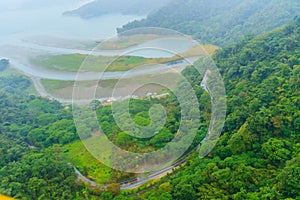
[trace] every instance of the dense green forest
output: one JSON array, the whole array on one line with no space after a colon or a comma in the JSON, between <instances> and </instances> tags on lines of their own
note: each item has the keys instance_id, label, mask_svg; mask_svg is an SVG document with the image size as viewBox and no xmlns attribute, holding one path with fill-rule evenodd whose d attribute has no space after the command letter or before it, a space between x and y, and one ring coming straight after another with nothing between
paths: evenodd
<instances>
[{"instance_id":1,"label":"dense green forest","mask_svg":"<svg viewBox=\"0 0 300 200\"><path fill-rule=\"evenodd\" d=\"M26 91L29 87L31 83L28 79L21 76L14 76L10 77L0 77L0 103L1 107L0 128L0 153L1 157L0 164L0 193L21 199L71 199L77 196L76 191L80 191L79 186L75 184L76 176L72 168L65 159L60 156L53 145L69 142L78 138L77 134L76 136L71 112L67 110L58 102L45 99L26 94ZM49 145L51 148L46 149Z\"/></svg>"},{"instance_id":2,"label":"dense green forest","mask_svg":"<svg viewBox=\"0 0 300 200\"><path fill-rule=\"evenodd\" d=\"M172 29L188 35L191 35L202 43L206 43L223 46L237 42L247 35L257 35L283 25L287 23L300 12L300 2L293 0L260 0L258 1L248 0L175 0L160 9L156 12L149 14L147 18L139 21L134 21L117 30L120 33L134 28L147 27L159 27Z\"/></svg>"},{"instance_id":3,"label":"dense green forest","mask_svg":"<svg viewBox=\"0 0 300 200\"><path fill-rule=\"evenodd\" d=\"M279 29L254 38L248 38L238 44L225 48L217 53L214 58L224 78L227 91L228 107L228 115L223 133L213 152L206 158L200 159L197 153L190 157L187 164L175 175L150 191L142 194L140 198L153 199L249 199L300 199L300 154L299 149L300 115L300 18L297 17L291 24ZM192 67L185 71L196 86L201 82Z\"/></svg>"},{"instance_id":4,"label":"dense green forest","mask_svg":"<svg viewBox=\"0 0 300 200\"><path fill-rule=\"evenodd\" d=\"M98 195L112 197L110 193L106 193L100 190L93 190L89 186L85 187L82 183L78 182L73 168L73 164L88 177L91 170L95 170L95 166L103 168L101 164L92 165L90 170L85 160L80 160L83 164L77 165L78 158L74 163L68 163L73 160L67 157L69 144L79 140L72 117L72 108L69 106L62 106L59 102L46 99L27 94L26 90L30 87L31 83L27 78L20 76L0 77L1 88L0 93L1 114L0 129L0 150L1 154L0 171L0 193L20 199L79 199L83 198L87 195ZM134 152L142 152L151 151L161 148L171 141L179 126L180 116L180 111L176 97L172 95L167 98L143 100L135 99L130 100L130 106L129 110L134 122L142 126L148 125L150 121L148 110L155 104L162 104L167 110L167 116L166 123L163 129L154 136L149 139L139 139L129 136L121 130L114 121L111 106L101 106L100 102L94 100L88 107L89 109L96 110L99 122L103 130L111 141L122 148ZM135 176L134 174L122 173L112 169L109 173L109 181L118 182L132 178ZM191 148L196 146L207 131L205 123L199 124L201 128ZM80 127L85 130L90 129L96 133L98 127L90 123L89 112L85 115L86 123L86 127ZM85 135L83 139L94 138L90 135ZM209 103L208 99L204 99L202 104ZM120 106L126 106L126 102L120 102ZM97 163L96 159L91 161ZM202 90L199 94L203 94Z\"/></svg>"},{"instance_id":5,"label":"dense green forest","mask_svg":"<svg viewBox=\"0 0 300 200\"><path fill-rule=\"evenodd\" d=\"M87 199L85 197L105 199L220 199L300 199L300 152L299 148L300 112L300 18L296 17L292 23L271 32L255 37L249 37L235 45L227 47L219 51L214 55L214 59L223 76L227 92L228 110L225 127L221 137L214 150L206 158L200 159L196 152L189 157L186 164L170 177L164 179L162 183L154 186L149 190L128 196L124 194L92 191L76 181L76 176L72 167L60 151L62 147L78 140L75 127L72 118L72 108L68 106L63 106L58 102L25 94L31 83L25 77L1 77L0 103L1 107L0 128L0 193L21 199ZM166 126L159 134L148 141L133 139L122 133L111 119L110 108L101 106L96 102L91 103L91 109L96 109L100 123L108 133L111 140L126 149L136 151L148 150L149 146L153 149L161 148L163 144L169 142L177 128L180 110L177 106L176 98L172 97L165 99L154 99L149 102L138 100L134 100L130 110L133 119L137 124L145 125L149 124L148 108L152 105L158 103L166 105L169 114ZM195 88L200 101L201 110L205 110L210 101L209 95L199 88L202 78L192 66L182 72ZM203 113L204 124L199 130L199 140L205 130L209 117ZM126 143L131 142L132 146Z\"/></svg>"}]
</instances>

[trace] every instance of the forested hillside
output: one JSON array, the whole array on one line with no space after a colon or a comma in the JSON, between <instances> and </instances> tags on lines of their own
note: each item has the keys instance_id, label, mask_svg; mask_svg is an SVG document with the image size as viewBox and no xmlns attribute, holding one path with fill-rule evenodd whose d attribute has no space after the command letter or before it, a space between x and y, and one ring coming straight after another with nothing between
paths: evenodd
<instances>
[{"instance_id":1,"label":"forested hillside","mask_svg":"<svg viewBox=\"0 0 300 200\"><path fill-rule=\"evenodd\" d=\"M257 35L283 25L287 23L300 13L300 1L290 0L260 0L256 1L250 0L192 0L188 1L184 0L174 0L156 12L149 15L147 18L140 21L135 21L123 26L123 28L117 29L119 33L133 28L146 27L160 27L173 29L185 34L192 35L202 43L208 43L223 46L233 43L240 40L246 35Z\"/></svg>"},{"instance_id":2,"label":"forested hillside","mask_svg":"<svg viewBox=\"0 0 300 200\"><path fill-rule=\"evenodd\" d=\"M66 159L62 158L58 153L57 149L53 145L67 143L78 138L75 131L71 112L67 110L59 103L33 96L29 96L25 92L31 84L29 80L23 77L16 76L10 77L1 77L0 80L0 117L0 194L5 194L20 199L72 199L78 196L75 191L80 191L80 187L75 184L76 176L72 167L68 164ZM43 147L52 147L47 149Z\"/></svg>"},{"instance_id":3,"label":"forested hillside","mask_svg":"<svg viewBox=\"0 0 300 200\"><path fill-rule=\"evenodd\" d=\"M153 199L238 199L299 199L300 195L300 140L299 136L300 128L300 18L295 18L294 22L285 27L254 38L249 38L235 45L220 51L214 56L217 65L223 75L227 91L228 107L228 115L223 134L213 152L206 158L200 159L196 153L190 157L186 166L170 179L166 179L164 183L149 192L143 193L142 198ZM195 78L196 73L191 67L185 71L196 86L201 81Z\"/></svg>"},{"instance_id":4,"label":"forested hillside","mask_svg":"<svg viewBox=\"0 0 300 200\"><path fill-rule=\"evenodd\" d=\"M227 47L217 52L214 59L223 76L227 92L228 110L224 131L214 150L206 158L200 159L196 152L190 156L185 165L170 177L165 178L163 182L147 191L127 196L128 192L118 195L118 192L112 193L105 193L101 191L91 191L75 183L76 177L73 169L61 152L62 147L78 139L72 118L71 108L63 106L57 102L25 94L26 89L30 86L30 82L22 77L1 78L0 103L1 107L0 114L0 193L22 199L84 199L88 196L97 199L147 199L156 200L173 199L177 200L188 199L284 199L288 198L299 199L300 193L300 135L300 18L296 17L293 22L283 27L256 37L249 37L235 45ZM129 150L150 150L161 148L161 144L169 142L177 128L180 117L180 111L174 98L168 98L165 103L169 103L170 118L167 120L166 129L149 141L132 140L128 135L122 133L111 119L110 108L93 105L92 109L96 108L101 125L110 133L109 137L118 145ZM148 104L142 101L136 101L130 111L135 122L145 126L150 122L147 110L152 103L161 103L164 99L154 100ZM202 110L208 107L210 99L208 94L199 89L202 78L192 66L182 72L194 86L198 96L205 99L199 104ZM204 125L209 116L202 116L204 120ZM204 129L198 133L203 133Z\"/></svg>"}]
</instances>

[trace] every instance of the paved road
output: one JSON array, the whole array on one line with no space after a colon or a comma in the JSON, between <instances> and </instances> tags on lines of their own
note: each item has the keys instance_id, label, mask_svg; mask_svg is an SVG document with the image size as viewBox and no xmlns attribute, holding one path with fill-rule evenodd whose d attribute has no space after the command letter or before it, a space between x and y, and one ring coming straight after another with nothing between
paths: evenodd
<instances>
[{"instance_id":1,"label":"paved road","mask_svg":"<svg viewBox=\"0 0 300 200\"><path fill-rule=\"evenodd\" d=\"M133 189L137 188L146 183L152 180L154 180L162 177L168 174L168 173L172 173L174 169L176 169L181 165L185 165L186 163L186 158L192 153L200 148L201 144L206 141L206 138L204 138L197 147L196 147L190 152L179 159L173 163L159 170L150 173L146 178L142 179L138 178L139 177L120 182L121 190ZM74 167L75 172L79 179L90 184L92 187L99 186L105 188L105 186L101 184L96 183L96 182L89 179L84 176Z\"/></svg>"}]
</instances>

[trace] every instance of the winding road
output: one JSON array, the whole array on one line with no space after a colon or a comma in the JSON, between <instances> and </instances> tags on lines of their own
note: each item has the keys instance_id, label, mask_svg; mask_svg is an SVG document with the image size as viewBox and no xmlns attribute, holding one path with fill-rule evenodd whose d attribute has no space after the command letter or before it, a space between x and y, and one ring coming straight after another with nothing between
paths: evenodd
<instances>
[{"instance_id":1,"label":"winding road","mask_svg":"<svg viewBox=\"0 0 300 200\"><path fill-rule=\"evenodd\" d=\"M123 190L133 189L137 188L150 181L153 180L163 177L172 172L179 167L186 164L186 158L199 149L202 143L206 141L205 137L193 150L186 154L181 157L171 164L159 170L151 172L151 173L144 178L140 178L138 177L131 179L126 180L119 183L120 185L120 189ZM96 183L96 182L89 179L81 174L79 170L75 167L74 166L74 170L79 180L89 184L93 187L97 186L102 187L105 191L106 187L105 185Z\"/></svg>"},{"instance_id":2,"label":"winding road","mask_svg":"<svg viewBox=\"0 0 300 200\"><path fill-rule=\"evenodd\" d=\"M150 65L140 68L128 71L122 72L106 72L102 73L92 72L69 72L55 71L42 68L37 68L32 66L28 63L23 64L13 57L9 56L9 53L3 53L3 51L0 51L0 55L10 60L10 65L23 73L27 75L31 78L36 89L41 96L52 98L57 100L63 103L72 103L72 99L59 99L53 96L47 92L41 83L39 79L47 79L67 81L77 81L99 80L99 76L103 80L111 79L130 78L145 75L159 73L166 70L171 70L178 67L185 67L196 61L199 57L189 57L184 59L179 62L175 62L165 63L157 65ZM180 166L186 164L186 158L193 152L197 150L200 146L200 143L194 150L187 154L182 157L175 162L159 170L152 172L144 179L136 178L124 181L120 183L121 190L132 189L136 188L150 181L164 176ZM87 54L91 54L91 51L80 50L74 49L68 49L52 47L31 44L23 45L24 47L36 49L54 53L71 54L76 53ZM93 181L82 175L78 169L74 167L74 170L79 180L88 183L92 186L99 186L104 188L102 189L106 189L106 186L97 183ZM96 52L97 55L119 55L120 52L108 51L101 52ZM201 143L206 140L205 139L201 141ZM83 102L86 100L82 100Z\"/></svg>"}]
</instances>

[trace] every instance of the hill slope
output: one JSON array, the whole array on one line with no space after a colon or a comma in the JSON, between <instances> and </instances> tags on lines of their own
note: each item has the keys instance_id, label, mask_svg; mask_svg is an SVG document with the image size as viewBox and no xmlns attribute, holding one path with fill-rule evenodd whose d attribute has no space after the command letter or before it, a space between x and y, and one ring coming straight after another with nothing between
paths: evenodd
<instances>
[{"instance_id":1,"label":"hill slope","mask_svg":"<svg viewBox=\"0 0 300 200\"><path fill-rule=\"evenodd\" d=\"M75 15L79 16L83 18L91 18L96 17L107 14L115 13L119 13L127 15L145 15L150 13L151 12L160 8L170 1L171 0L154 0L150 1L144 0L109 0L111 1L105 0L96 0L94 1L86 4L77 9L70 11L65 12L64 14L67 15Z\"/></svg>"},{"instance_id":2,"label":"hill slope","mask_svg":"<svg viewBox=\"0 0 300 200\"><path fill-rule=\"evenodd\" d=\"M248 0L192 0L188 1L182 0L175 0L170 3L157 11L157 12L150 14L147 18L140 21L135 21L123 26L123 28L117 29L119 33L133 28L142 27L161 27L173 29L188 35L192 35L196 38L205 43L210 43L222 46L235 42L241 39L246 35L257 35L283 25L287 23L300 13L300 1L288 0L284 1L280 0L262 0L258 1Z\"/></svg>"},{"instance_id":3,"label":"hill slope","mask_svg":"<svg viewBox=\"0 0 300 200\"><path fill-rule=\"evenodd\" d=\"M213 152L206 158L200 159L196 153L189 158L186 165L170 178L166 178L164 183L137 197L119 195L115 199L186 199L281 199L292 198L297 199L300 195L300 139L299 135L300 127L300 18L296 17L293 22L286 26L254 38L249 37L236 45L231 46L219 51L214 57L223 77L227 91L228 109L228 115L223 133ZM64 158L59 156L60 144L66 144L77 139L75 128L72 121L72 114L70 109L64 109L59 103L32 96L28 96L22 93L30 84L28 80L18 77L13 78L0 78L0 109L0 193L22 199L84 199L90 194L95 195L96 191L91 191L74 184L76 177L72 169ZM202 79L192 67L186 69L183 73L192 84L199 95L199 86ZM113 194L97 191L101 199L114 199ZM147 107L142 104L134 108L143 110ZM109 115L100 113L104 120ZM176 124L177 120L171 120L170 125ZM111 129L110 123L106 125L107 129ZM38 148L31 148L32 143ZM121 138L120 142L127 141ZM173 109L177 110L174 104Z\"/></svg>"},{"instance_id":4,"label":"hill slope","mask_svg":"<svg viewBox=\"0 0 300 200\"><path fill-rule=\"evenodd\" d=\"M200 159L196 153L189 160L182 170L159 186L144 194L142 198L153 199L158 199L165 197L164 199L284 199L288 198L295 199L299 198L300 194L299 184L300 180L300 140L299 136L300 126L300 20L298 16L293 23L279 29L254 38L248 38L240 43L222 50L215 55L215 60L222 73L227 91L228 107L228 116L223 134L213 152L206 159ZM185 71L195 85L199 84L201 80L191 67Z\"/></svg>"}]
</instances>

